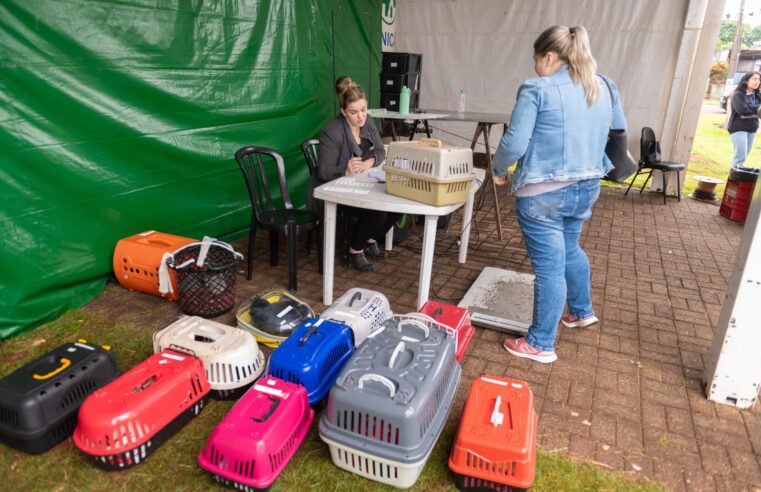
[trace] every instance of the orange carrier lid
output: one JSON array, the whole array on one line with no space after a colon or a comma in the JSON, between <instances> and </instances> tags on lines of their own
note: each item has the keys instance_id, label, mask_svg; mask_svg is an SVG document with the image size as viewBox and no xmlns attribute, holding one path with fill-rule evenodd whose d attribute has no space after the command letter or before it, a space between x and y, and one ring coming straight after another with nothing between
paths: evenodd
<instances>
[{"instance_id":1,"label":"orange carrier lid","mask_svg":"<svg viewBox=\"0 0 761 492\"><path fill-rule=\"evenodd\" d=\"M534 476L537 428L537 419L533 407L533 393L525 381L483 375L472 383L449 459L449 467L455 473L517 487L528 488L533 484Z\"/></svg>"}]
</instances>

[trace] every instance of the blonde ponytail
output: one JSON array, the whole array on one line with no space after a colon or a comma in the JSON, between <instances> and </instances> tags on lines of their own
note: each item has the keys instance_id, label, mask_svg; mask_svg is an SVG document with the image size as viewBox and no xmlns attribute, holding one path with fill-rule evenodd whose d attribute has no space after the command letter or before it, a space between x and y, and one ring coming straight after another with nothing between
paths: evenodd
<instances>
[{"instance_id":1,"label":"blonde ponytail","mask_svg":"<svg viewBox=\"0 0 761 492\"><path fill-rule=\"evenodd\" d=\"M545 30L537 39L534 44L534 53L538 56L543 56L549 52L556 52L560 59L568 64L570 76L575 83L581 83L584 88L587 102L591 106L599 96L599 85L596 77L597 65L590 49L588 35L586 29L582 26L571 27L556 25Z\"/></svg>"}]
</instances>

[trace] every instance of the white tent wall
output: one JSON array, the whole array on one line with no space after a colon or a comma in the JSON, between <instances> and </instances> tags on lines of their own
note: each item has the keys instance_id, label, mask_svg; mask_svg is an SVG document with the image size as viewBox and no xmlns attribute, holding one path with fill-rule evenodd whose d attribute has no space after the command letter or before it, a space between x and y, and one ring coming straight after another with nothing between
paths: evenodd
<instances>
[{"instance_id":1,"label":"white tent wall","mask_svg":"<svg viewBox=\"0 0 761 492\"><path fill-rule=\"evenodd\" d=\"M690 152L725 0L551 0L398 0L396 33L397 51L423 53L421 107L457 110L459 88L465 89L467 111L510 113L514 105L517 89L522 81L533 76L532 45L537 36L552 24L583 25L588 29L593 52L598 62L598 72L610 75L620 89L629 126L629 147L635 156L639 155L639 132L643 126L653 127L661 142L664 159L686 160ZM439 122L434 125L438 137L450 143L462 145L470 142L474 129L472 124ZM502 128L496 125L489 140L495 144L501 136Z\"/></svg>"}]
</instances>

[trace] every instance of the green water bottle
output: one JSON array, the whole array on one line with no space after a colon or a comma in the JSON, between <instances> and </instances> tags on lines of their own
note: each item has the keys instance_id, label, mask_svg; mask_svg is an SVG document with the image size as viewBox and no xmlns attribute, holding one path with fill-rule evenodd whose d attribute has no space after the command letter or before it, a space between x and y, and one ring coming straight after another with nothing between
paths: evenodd
<instances>
[{"instance_id":1,"label":"green water bottle","mask_svg":"<svg viewBox=\"0 0 761 492\"><path fill-rule=\"evenodd\" d=\"M402 86L400 95L399 110L399 114L409 114L409 107L411 90L406 86Z\"/></svg>"}]
</instances>

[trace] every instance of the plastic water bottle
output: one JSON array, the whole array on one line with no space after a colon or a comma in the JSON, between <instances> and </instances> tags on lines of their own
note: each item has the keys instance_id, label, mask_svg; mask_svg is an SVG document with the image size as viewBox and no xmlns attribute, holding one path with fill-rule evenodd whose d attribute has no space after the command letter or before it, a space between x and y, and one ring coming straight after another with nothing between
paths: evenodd
<instances>
[{"instance_id":1,"label":"plastic water bottle","mask_svg":"<svg viewBox=\"0 0 761 492\"><path fill-rule=\"evenodd\" d=\"M461 116L465 111L465 97L464 88L461 88L459 92L458 112Z\"/></svg>"}]
</instances>

